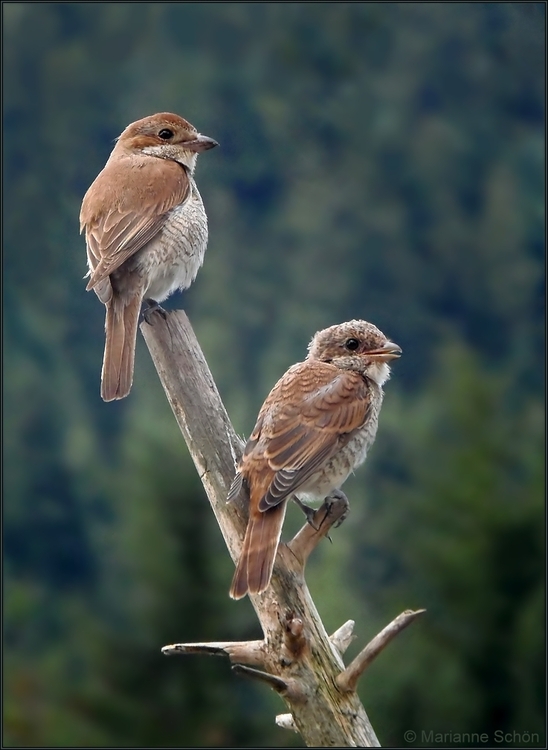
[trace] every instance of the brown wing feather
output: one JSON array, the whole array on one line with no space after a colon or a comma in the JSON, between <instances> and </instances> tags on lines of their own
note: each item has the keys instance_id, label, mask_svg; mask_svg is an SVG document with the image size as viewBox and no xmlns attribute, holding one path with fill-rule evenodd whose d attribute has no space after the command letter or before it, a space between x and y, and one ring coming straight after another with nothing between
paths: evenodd
<instances>
[{"instance_id":1,"label":"brown wing feather","mask_svg":"<svg viewBox=\"0 0 548 750\"><path fill-rule=\"evenodd\" d=\"M93 288L111 274L155 236L164 224L168 211L185 201L189 194L189 179L184 167L173 161L134 155L130 157L109 161L87 192L84 198L80 215L81 231L85 229L88 257L91 274L87 289Z\"/></svg>"},{"instance_id":2,"label":"brown wing feather","mask_svg":"<svg viewBox=\"0 0 548 750\"><path fill-rule=\"evenodd\" d=\"M261 511L278 504L295 492L331 457L346 443L365 422L370 408L370 393L366 382L358 373L339 369L328 363L308 361L292 367L276 385L265 401L243 456L240 471L249 483L252 492L260 487L258 506Z\"/></svg>"}]
</instances>

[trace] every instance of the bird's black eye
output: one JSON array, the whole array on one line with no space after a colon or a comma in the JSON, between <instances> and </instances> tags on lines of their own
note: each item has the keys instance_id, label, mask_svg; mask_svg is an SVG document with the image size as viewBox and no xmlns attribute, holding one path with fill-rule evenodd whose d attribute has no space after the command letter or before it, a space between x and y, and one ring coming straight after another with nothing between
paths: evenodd
<instances>
[{"instance_id":1,"label":"bird's black eye","mask_svg":"<svg viewBox=\"0 0 548 750\"><path fill-rule=\"evenodd\" d=\"M345 343L345 348L351 351L353 351L357 350L360 344L360 342L355 338L349 338Z\"/></svg>"},{"instance_id":2,"label":"bird's black eye","mask_svg":"<svg viewBox=\"0 0 548 750\"><path fill-rule=\"evenodd\" d=\"M168 140L172 138L174 134L172 130L166 128L161 130L160 130L158 134L160 138L164 140Z\"/></svg>"}]
</instances>

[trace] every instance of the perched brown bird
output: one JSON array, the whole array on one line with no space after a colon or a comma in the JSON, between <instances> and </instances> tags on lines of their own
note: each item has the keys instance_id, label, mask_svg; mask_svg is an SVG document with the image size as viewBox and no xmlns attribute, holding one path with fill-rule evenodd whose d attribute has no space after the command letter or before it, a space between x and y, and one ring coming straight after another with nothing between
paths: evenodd
<instances>
[{"instance_id":1,"label":"perched brown bird","mask_svg":"<svg viewBox=\"0 0 548 750\"><path fill-rule=\"evenodd\" d=\"M176 290L189 287L203 262L208 237L207 216L193 176L198 154L217 145L216 141L199 133L189 122L175 114L159 113L131 123L121 134L105 166L84 196L80 216L80 230L85 232L90 280L86 289L93 289L106 308L106 339L101 380L101 396L106 401L123 398L129 393L132 383L137 329L140 310L144 299L149 313Z\"/></svg>"},{"instance_id":2,"label":"perched brown bird","mask_svg":"<svg viewBox=\"0 0 548 750\"><path fill-rule=\"evenodd\" d=\"M402 350L372 324L358 319L319 331L312 339L306 360L291 367L275 385L260 410L256 424L246 446L228 497L229 502L244 491L249 498L249 518L241 555L232 582L230 596L237 600L249 593L263 593L270 581L288 499L295 494L299 500L322 500L333 490L340 488L351 472L363 462L376 434L383 393L382 387L390 375L388 362L400 356Z\"/></svg>"}]
</instances>

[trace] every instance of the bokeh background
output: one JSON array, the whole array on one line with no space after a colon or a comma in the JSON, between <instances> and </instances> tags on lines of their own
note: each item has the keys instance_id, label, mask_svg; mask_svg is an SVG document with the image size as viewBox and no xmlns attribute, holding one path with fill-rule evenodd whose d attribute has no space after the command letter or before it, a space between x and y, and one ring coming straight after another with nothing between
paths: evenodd
<instances>
[{"instance_id":1,"label":"bokeh background","mask_svg":"<svg viewBox=\"0 0 548 750\"><path fill-rule=\"evenodd\" d=\"M544 52L545 4L539 3L4 3L4 746L219 747L302 746L300 738L273 725L284 705L269 689L238 679L223 660L162 658L160 646L175 641L261 637L250 603L227 597L233 567L141 338L132 394L123 402L104 404L98 395L103 339L103 306L84 290L85 249L77 228L81 198L111 152L113 140L129 122L157 111L176 111L222 145L199 158L197 179L210 219L210 242L204 266L191 290L165 304L187 309L237 432L248 435L265 395L288 365L303 358L315 330L355 317L372 321L404 348L388 385L378 438L365 466L346 484L352 514L309 563L308 584L329 631L354 618L358 637L348 658L402 609L425 607L428 612L387 649L362 680L360 694L382 744L402 746L406 729L416 732L415 746L436 744L433 733L515 733L497 746L541 746L544 738ZM292 511L286 533L302 519Z\"/></svg>"}]
</instances>

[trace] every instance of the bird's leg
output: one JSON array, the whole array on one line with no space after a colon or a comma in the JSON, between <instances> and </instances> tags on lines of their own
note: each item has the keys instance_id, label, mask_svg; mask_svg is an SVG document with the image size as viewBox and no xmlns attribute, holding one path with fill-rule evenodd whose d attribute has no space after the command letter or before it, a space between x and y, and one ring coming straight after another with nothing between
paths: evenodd
<instances>
[{"instance_id":1,"label":"bird's leg","mask_svg":"<svg viewBox=\"0 0 548 750\"><path fill-rule=\"evenodd\" d=\"M142 313L144 320L150 325L152 325L151 317L154 312L158 312L165 320L167 316L167 312L160 306L158 302L150 298L144 299L145 306Z\"/></svg>"},{"instance_id":2,"label":"bird's leg","mask_svg":"<svg viewBox=\"0 0 548 750\"><path fill-rule=\"evenodd\" d=\"M306 517L307 523L311 525L314 530L318 531L318 527L312 522L316 513L315 509L303 503L299 500L297 496L293 496L293 498L296 503L301 509Z\"/></svg>"}]
</instances>

